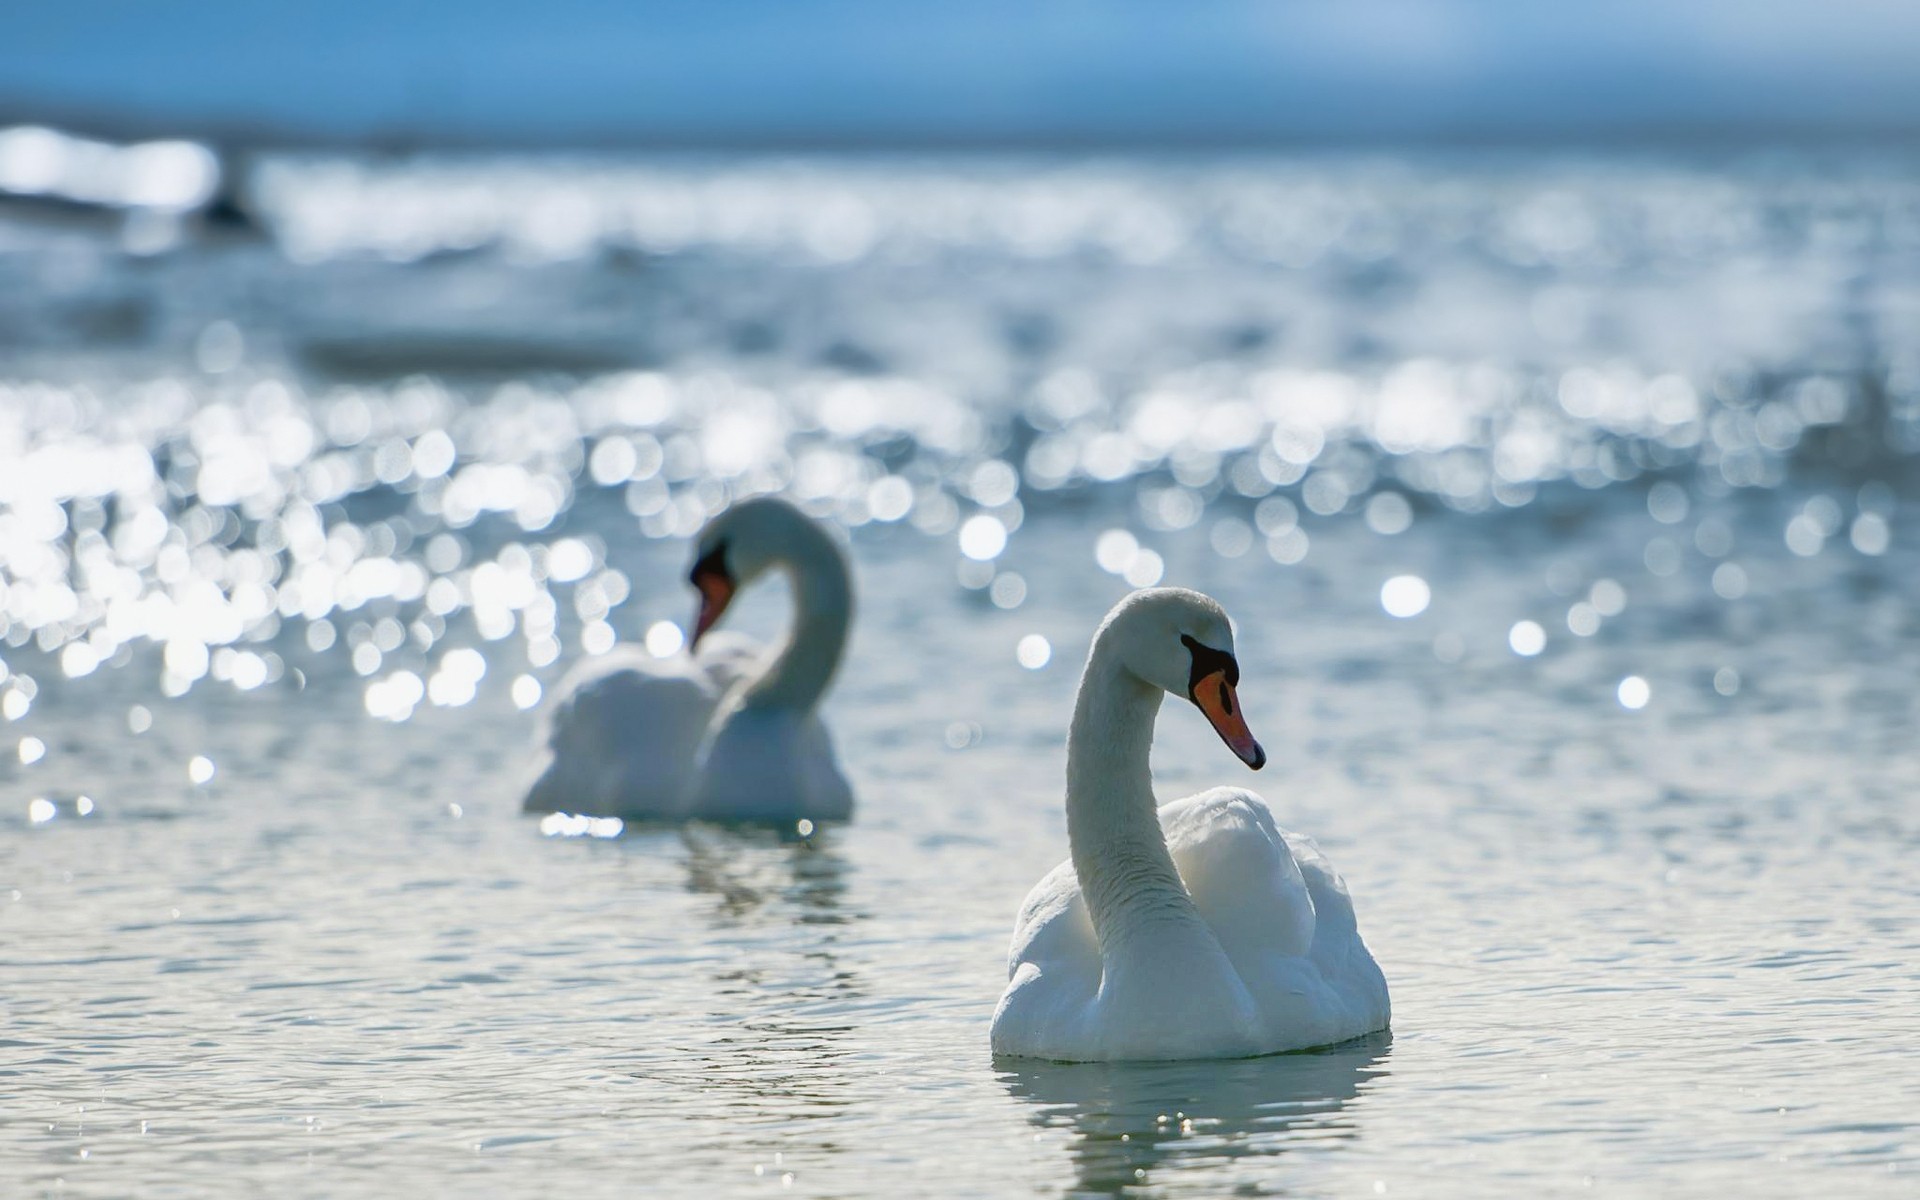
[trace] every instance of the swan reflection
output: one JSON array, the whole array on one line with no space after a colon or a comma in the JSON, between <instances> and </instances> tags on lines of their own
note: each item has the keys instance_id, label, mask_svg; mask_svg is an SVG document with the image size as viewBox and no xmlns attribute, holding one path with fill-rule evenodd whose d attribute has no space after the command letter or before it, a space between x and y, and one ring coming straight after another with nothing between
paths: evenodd
<instances>
[{"instance_id":1,"label":"swan reflection","mask_svg":"<svg viewBox=\"0 0 1920 1200\"><path fill-rule=\"evenodd\" d=\"M713 896L720 902L713 916L717 927L748 918L776 898L791 907L790 920L799 925L842 924L853 916L840 910L847 887L847 862L828 834L815 835L810 824L803 834L790 827L694 825L680 830L680 839L686 850L687 890Z\"/></svg>"},{"instance_id":2,"label":"swan reflection","mask_svg":"<svg viewBox=\"0 0 1920 1200\"><path fill-rule=\"evenodd\" d=\"M1066 1147L1075 1177L1071 1195L1120 1195L1136 1188L1169 1185L1179 1173L1206 1168L1205 1192L1218 1195L1226 1182L1216 1169L1232 1162L1235 1185L1258 1184L1257 1176L1277 1164L1267 1161L1309 1144L1322 1149L1358 1138L1358 1129L1346 1110L1372 1080L1386 1075L1391 1034L1381 1033L1324 1050L1251 1059L1140 1063L1056 1063L1007 1058L997 1060L1001 1081L1012 1096L1028 1105L1028 1120L1039 1129L1067 1131Z\"/></svg>"},{"instance_id":3,"label":"swan reflection","mask_svg":"<svg viewBox=\"0 0 1920 1200\"><path fill-rule=\"evenodd\" d=\"M716 900L702 916L707 945L727 951L714 965L705 992L711 1019L644 1074L726 1098L736 1119L779 1123L840 1116L853 1103L856 1020L849 1012L866 990L839 950L840 925L861 915L844 909L848 862L828 838L799 839L790 830L696 825L678 831L685 850L686 888ZM800 1135L774 1142L772 1148L814 1163L842 1148L834 1139Z\"/></svg>"}]
</instances>

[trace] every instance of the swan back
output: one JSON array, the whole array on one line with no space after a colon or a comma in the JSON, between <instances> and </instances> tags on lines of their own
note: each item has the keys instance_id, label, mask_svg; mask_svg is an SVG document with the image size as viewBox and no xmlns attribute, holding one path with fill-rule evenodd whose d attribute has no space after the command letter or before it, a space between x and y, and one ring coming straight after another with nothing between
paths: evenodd
<instances>
[{"instance_id":1,"label":"swan back","mask_svg":"<svg viewBox=\"0 0 1920 1200\"><path fill-rule=\"evenodd\" d=\"M1264 802L1256 794L1241 788L1217 788L1164 806L1159 814L1174 860L1192 900L1227 955L1242 971L1254 957L1273 953L1300 957L1310 951L1316 928L1316 911L1308 888L1288 844Z\"/></svg>"},{"instance_id":2,"label":"swan back","mask_svg":"<svg viewBox=\"0 0 1920 1200\"><path fill-rule=\"evenodd\" d=\"M704 819L733 821L846 820L852 815L852 792L838 766L830 735L817 715L776 708L740 708L715 723L701 751L695 811Z\"/></svg>"},{"instance_id":3,"label":"swan back","mask_svg":"<svg viewBox=\"0 0 1920 1200\"><path fill-rule=\"evenodd\" d=\"M558 690L559 698L545 717L546 762L523 802L525 811L671 816L685 809L697 765L694 753L723 691L701 661L685 655L659 660L634 648L622 648L576 668Z\"/></svg>"}]
</instances>

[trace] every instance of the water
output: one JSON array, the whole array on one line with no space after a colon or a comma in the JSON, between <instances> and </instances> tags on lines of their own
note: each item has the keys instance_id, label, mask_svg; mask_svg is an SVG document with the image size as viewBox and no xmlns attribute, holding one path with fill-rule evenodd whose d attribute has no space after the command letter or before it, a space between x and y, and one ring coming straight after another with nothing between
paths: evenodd
<instances>
[{"instance_id":1,"label":"water","mask_svg":"<svg viewBox=\"0 0 1920 1200\"><path fill-rule=\"evenodd\" d=\"M0 814L1 1175L18 1194L395 1193L742 1194L1912 1194L1920 1153L1915 896L1915 448L1920 446L1920 172L1905 158L1668 160L797 161L269 160L257 174L268 240L41 214L0 215L7 404L0 411ZM1249 776L1186 706L1167 706L1155 755L1162 794L1251 782L1341 866L1395 996L1393 1035L1313 1055L1151 1067L994 1062L985 1040L1017 901L1065 851L1060 740L1092 623L1132 583L1204 587L1238 619L1247 716L1274 761ZM532 758L532 707L577 656L625 640L670 647L691 614L683 538L730 495L780 485L850 530L862 610L829 715L861 802L858 822L810 839L708 828L551 837L515 810ZM772 635L785 614L778 590L745 597L730 621Z\"/></svg>"}]
</instances>

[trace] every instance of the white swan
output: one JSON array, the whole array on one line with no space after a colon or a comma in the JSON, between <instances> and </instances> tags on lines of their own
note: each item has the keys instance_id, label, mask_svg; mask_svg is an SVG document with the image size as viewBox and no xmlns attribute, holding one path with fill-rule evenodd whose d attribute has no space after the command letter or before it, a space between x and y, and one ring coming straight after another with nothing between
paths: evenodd
<instances>
[{"instance_id":1,"label":"white swan","mask_svg":"<svg viewBox=\"0 0 1920 1200\"><path fill-rule=\"evenodd\" d=\"M658 660L633 650L590 663L564 684L547 720L547 763L525 799L524 810L618 816L627 819L701 819L746 821L845 820L851 815L852 795L816 710L840 662L852 616L851 581L845 555L820 526L783 500L756 497L729 508L702 530L690 579L702 596L689 653ZM770 654L743 636L709 633L738 590L770 570L784 570L791 580L797 615L788 642Z\"/></svg>"},{"instance_id":2,"label":"white swan","mask_svg":"<svg viewBox=\"0 0 1920 1200\"><path fill-rule=\"evenodd\" d=\"M1221 606L1196 591L1167 588L1134 592L1113 609L1095 636L1077 696L1067 747L1067 813L1071 858L1047 875L1026 898L1017 920L1009 960L1010 981L993 1018L991 1041L995 1054L1084 1061L1244 1057L1333 1044L1387 1027L1390 1005L1384 978L1357 931L1346 886L1310 839L1278 829L1263 799L1246 789L1218 788L1156 808L1149 772L1151 734L1164 691L1191 697L1236 755L1257 770L1266 760L1239 711L1232 630Z\"/></svg>"}]
</instances>

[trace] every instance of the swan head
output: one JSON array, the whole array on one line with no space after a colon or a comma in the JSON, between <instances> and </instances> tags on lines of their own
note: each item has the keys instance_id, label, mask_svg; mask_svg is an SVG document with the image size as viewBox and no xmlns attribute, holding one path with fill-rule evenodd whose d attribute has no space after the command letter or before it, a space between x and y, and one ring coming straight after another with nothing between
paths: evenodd
<instances>
[{"instance_id":1,"label":"swan head","mask_svg":"<svg viewBox=\"0 0 1920 1200\"><path fill-rule=\"evenodd\" d=\"M813 521L790 503L776 498L763 496L747 499L726 509L706 525L699 535L689 580L701 596L692 639L694 646L720 620L738 590L781 562L790 561L805 548L823 539Z\"/></svg>"},{"instance_id":2,"label":"swan head","mask_svg":"<svg viewBox=\"0 0 1920 1200\"><path fill-rule=\"evenodd\" d=\"M1224 609L1209 596L1185 588L1154 588L1135 591L1115 606L1096 635L1095 646L1117 649L1122 667L1147 684L1194 702L1234 755L1256 771L1266 763L1266 754L1249 729L1237 697L1239 672L1231 623Z\"/></svg>"}]
</instances>

